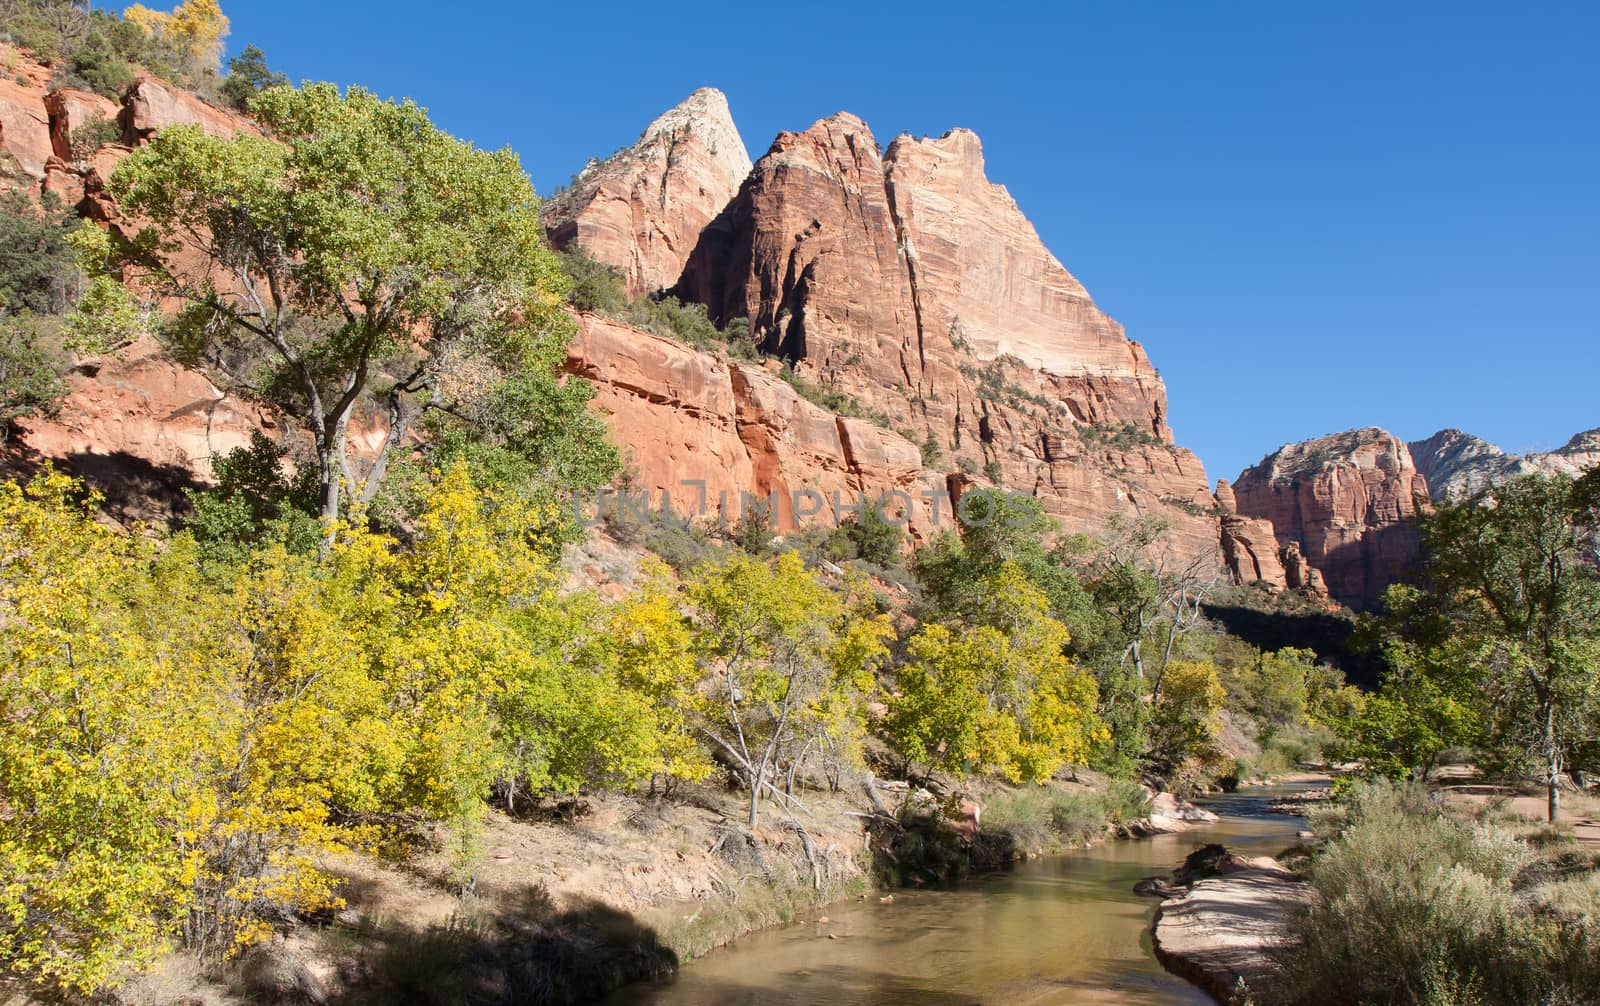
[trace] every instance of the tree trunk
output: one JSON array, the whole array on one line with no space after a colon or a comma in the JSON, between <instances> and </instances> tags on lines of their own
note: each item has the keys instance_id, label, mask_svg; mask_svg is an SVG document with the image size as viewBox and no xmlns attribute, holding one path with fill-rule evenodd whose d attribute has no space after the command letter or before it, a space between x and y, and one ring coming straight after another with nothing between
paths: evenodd
<instances>
[{"instance_id":1,"label":"tree trunk","mask_svg":"<svg viewBox=\"0 0 1600 1006\"><path fill-rule=\"evenodd\" d=\"M1556 736L1554 703L1550 702L1547 706L1545 718L1545 738L1547 769L1547 805L1548 821L1553 824L1557 821L1560 801L1558 783L1561 772L1560 750Z\"/></svg>"}]
</instances>

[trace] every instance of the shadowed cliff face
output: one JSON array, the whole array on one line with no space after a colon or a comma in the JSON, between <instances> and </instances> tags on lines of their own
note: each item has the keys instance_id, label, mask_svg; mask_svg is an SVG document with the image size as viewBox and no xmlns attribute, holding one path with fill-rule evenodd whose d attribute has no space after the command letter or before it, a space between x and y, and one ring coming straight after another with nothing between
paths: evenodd
<instances>
[{"instance_id":1,"label":"shadowed cliff face","mask_svg":"<svg viewBox=\"0 0 1600 1006\"><path fill-rule=\"evenodd\" d=\"M727 207L751 169L750 158L733 121L724 94L712 88L702 88L650 124L635 144L606 160L591 162L567 191L554 195L541 210L545 225L558 247L577 242L596 258L621 269L630 297L653 292L674 285L707 225Z\"/></svg>"}]
</instances>

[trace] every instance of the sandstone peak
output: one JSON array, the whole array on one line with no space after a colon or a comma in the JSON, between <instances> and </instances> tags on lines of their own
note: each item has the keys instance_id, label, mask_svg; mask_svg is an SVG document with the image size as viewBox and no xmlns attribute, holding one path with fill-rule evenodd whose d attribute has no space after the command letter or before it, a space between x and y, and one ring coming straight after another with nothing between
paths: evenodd
<instances>
[{"instance_id":1,"label":"sandstone peak","mask_svg":"<svg viewBox=\"0 0 1600 1006\"><path fill-rule=\"evenodd\" d=\"M1360 467L1380 467L1388 470L1411 469L1415 467L1406 444L1387 430L1377 427L1364 427L1283 445L1257 465L1242 472L1235 484L1236 488L1244 483L1264 481L1283 482L1315 475L1332 467L1345 464L1354 464Z\"/></svg>"},{"instance_id":2,"label":"sandstone peak","mask_svg":"<svg viewBox=\"0 0 1600 1006\"><path fill-rule=\"evenodd\" d=\"M557 246L579 243L593 258L621 270L630 296L648 294L674 286L705 229L728 205L751 170L751 160L722 91L705 86L650 122L634 144L603 160L590 162L569 189L548 199L543 210L545 224Z\"/></svg>"},{"instance_id":3,"label":"sandstone peak","mask_svg":"<svg viewBox=\"0 0 1600 1006\"><path fill-rule=\"evenodd\" d=\"M1557 450L1516 456L1507 454L1495 444L1456 429L1445 429L1426 439L1409 445L1419 470L1426 476L1434 499L1441 501L1469 496L1510 479L1533 473L1560 473L1576 476L1600 463L1600 429L1579 433Z\"/></svg>"},{"instance_id":4,"label":"sandstone peak","mask_svg":"<svg viewBox=\"0 0 1600 1006\"><path fill-rule=\"evenodd\" d=\"M1282 548L1296 547L1306 563L1321 573L1331 597L1355 608L1376 607L1385 588L1408 575L1420 551L1420 540L1413 522L1420 502L1427 500L1427 481L1417 469L1407 445L1383 428L1367 427L1286 445L1242 473L1233 485L1239 513L1270 521Z\"/></svg>"},{"instance_id":5,"label":"sandstone peak","mask_svg":"<svg viewBox=\"0 0 1600 1006\"><path fill-rule=\"evenodd\" d=\"M724 168L734 189L748 175L751 165L749 154L735 123L725 94L714 87L703 87L694 91L682 101L653 120L642 133L634 148L650 144L664 138L670 143L684 133L691 133L701 138L719 167Z\"/></svg>"}]
</instances>

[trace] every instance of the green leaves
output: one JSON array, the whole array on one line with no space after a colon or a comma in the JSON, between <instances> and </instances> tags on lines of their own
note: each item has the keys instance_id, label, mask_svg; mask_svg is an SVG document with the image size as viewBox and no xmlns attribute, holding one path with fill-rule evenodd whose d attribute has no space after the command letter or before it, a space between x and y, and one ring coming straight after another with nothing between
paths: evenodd
<instances>
[{"instance_id":1,"label":"green leaves","mask_svg":"<svg viewBox=\"0 0 1600 1006\"><path fill-rule=\"evenodd\" d=\"M572 325L561 309L566 280L539 226L535 190L511 151L485 152L435 129L415 102L384 102L367 90L309 83L303 89L270 86L251 99L251 110L271 136L216 137L194 127L167 128L123 161L112 176L111 193L142 229L131 238L85 238L85 263L188 306L167 318L163 336L178 355L298 417L315 442L322 515L333 519L346 502L370 502L387 474L387 455L400 449L413 425L427 418L483 451L458 450L444 461L487 457L505 477L552 486L597 484L610 476L618 462L598 423L584 413L584 383L554 376ZM386 456L360 470L347 445L348 420L363 400L388 416ZM79 324L86 344L127 328L127 307L106 288L85 301Z\"/></svg>"}]
</instances>

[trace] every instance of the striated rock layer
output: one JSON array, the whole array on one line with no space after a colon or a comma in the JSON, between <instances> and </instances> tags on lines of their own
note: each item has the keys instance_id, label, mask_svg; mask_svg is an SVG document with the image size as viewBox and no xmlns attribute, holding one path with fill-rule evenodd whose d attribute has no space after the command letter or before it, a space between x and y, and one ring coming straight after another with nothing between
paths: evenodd
<instances>
[{"instance_id":1,"label":"striated rock layer","mask_svg":"<svg viewBox=\"0 0 1600 1006\"><path fill-rule=\"evenodd\" d=\"M852 400L856 408L926 448L930 467L1036 494L1069 532L1102 533L1113 519L1159 518L1170 524L1169 546L1180 559L1201 559L1245 582L1262 579L1281 586L1281 568L1224 548L1243 532L1225 530L1199 459L1172 442L1164 386L1139 344L1129 341L1047 249L1004 188L987 181L979 138L962 129L936 139L897 138L884 155L864 121L840 112L801 132L782 132L754 167L730 209L702 236L676 290L703 304L717 321L747 318L763 350L791 362L802 379Z\"/></svg>"},{"instance_id":2,"label":"striated rock layer","mask_svg":"<svg viewBox=\"0 0 1600 1006\"><path fill-rule=\"evenodd\" d=\"M1285 446L1241 474L1232 487L1240 514L1270 521L1282 548L1291 548L1321 575L1332 598L1356 608L1374 608L1387 586L1403 578L1416 563L1420 542L1412 519L1428 499L1427 481L1414 465L1407 445L1385 430L1366 428Z\"/></svg>"},{"instance_id":3,"label":"striated rock layer","mask_svg":"<svg viewBox=\"0 0 1600 1006\"><path fill-rule=\"evenodd\" d=\"M663 498L677 515L700 520L721 515L735 522L747 504L744 493L764 503L777 495L777 524L785 530L805 522L835 523L862 499L885 498L885 514L904 512L915 535L926 538L939 522L950 524L950 504L937 501L947 492L943 475L923 469L919 448L899 435L860 419L839 416L801 397L792 386L759 365L723 360L667 339L593 315L581 315L579 333L569 347L567 370L595 383L595 408L606 417L624 445L635 491L648 493L651 509L660 509Z\"/></svg>"},{"instance_id":4,"label":"striated rock layer","mask_svg":"<svg viewBox=\"0 0 1600 1006\"><path fill-rule=\"evenodd\" d=\"M630 297L673 287L703 231L732 199L752 167L749 155L733 121L724 95L714 88L702 88L650 124L634 145L606 160L592 162L574 181L571 188L549 200L541 211L554 242L563 247L575 241L596 259L622 271Z\"/></svg>"},{"instance_id":5,"label":"striated rock layer","mask_svg":"<svg viewBox=\"0 0 1600 1006\"><path fill-rule=\"evenodd\" d=\"M1600 464L1600 428L1577 434L1564 446L1554 451L1509 456L1495 445L1459 430L1448 429L1408 445L1417 467L1426 478L1434 499L1440 501L1473 495L1501 482L1524 475L1536 473L1578 475Z\"/></svg>"}]
</instances>

